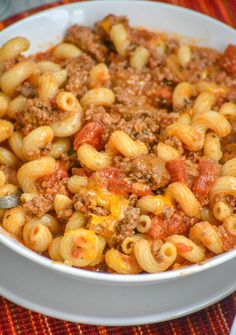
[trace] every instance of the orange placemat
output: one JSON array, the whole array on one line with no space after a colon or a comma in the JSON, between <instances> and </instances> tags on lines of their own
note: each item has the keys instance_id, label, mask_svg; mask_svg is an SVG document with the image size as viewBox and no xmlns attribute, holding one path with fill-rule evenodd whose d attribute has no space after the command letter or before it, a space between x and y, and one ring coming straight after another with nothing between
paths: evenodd
<instances>
[{"instance_id":1,"label":"orange placemat","mask_svg":"<svg viewBox=\"0 0 236 335\"><path fill-rule=\"evenodd\" d=\"M85 325L57 320L25 309L14 304L0 297L0 335L78 335L155 335L229 335L230 330L236 310L236 293L218 303L199 312L193 314L189 316L166 322L156 324L130 327L114 327L92 326ZM236 28L236 0L163 0L163 2L189 8L203 13L216 18ZM50 5L46 5L17 15L0 22L0 30L22 18L26 17L34 13L63 4L77 2L77 0L63 0Z\"/></svg>"}]
</instances>

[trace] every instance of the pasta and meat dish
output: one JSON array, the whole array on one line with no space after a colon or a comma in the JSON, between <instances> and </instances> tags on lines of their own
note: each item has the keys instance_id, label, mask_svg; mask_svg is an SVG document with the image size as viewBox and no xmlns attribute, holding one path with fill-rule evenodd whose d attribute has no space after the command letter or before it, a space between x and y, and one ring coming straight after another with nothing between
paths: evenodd
<instances>
[{"instance_id":1,"label":"pasta and meat dish","mask_svg":"<svg viewBox=\"0 0 236 335\"><path fill-rule=\"evenodd\" d=\"M18 201L1 205L0 214L2 228L29 248L57 262L89 270L124 274L153 273L176 269L203 261L234 248L236 244L236 47L229 44L223 53L212 49L191 45L162 33L131 27L126 17L109 15L91 28L76 24L68 29L62 42L46 51L28 56L24 55L31 45L25 37L16 37L3 44L0 50L0 199L15 197Z\"/></svg>"}]
</instances>

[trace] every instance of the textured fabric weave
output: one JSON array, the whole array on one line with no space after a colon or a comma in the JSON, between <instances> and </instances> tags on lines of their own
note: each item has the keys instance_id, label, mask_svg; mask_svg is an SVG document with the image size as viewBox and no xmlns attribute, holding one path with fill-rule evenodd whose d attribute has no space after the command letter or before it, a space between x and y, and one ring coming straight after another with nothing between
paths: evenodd
<instances>
[{"instance_id":1,"label":"textured fabric weave","mask_svg":"<svg viewBox=\"0 0 236 335\"><path fill-rule=\"evenodd\" d=\"M189 316L166 322L156 324L131 327L114 327L92 326L85 325L61 321L24 309L0 297L0 335L82 335L162 335L229 335L230 330L236 310L236 293L218 303L199 312L193 314ZM236 0L163 0L163 2L188 8L195 10L216 18L236 28ZM13 23L18 20L45 9L55 7L61 4L77 2L77 0L64 0L53 4L44 6L19 14L0 23L0 30Z\"/></svg>"}]
</instances>

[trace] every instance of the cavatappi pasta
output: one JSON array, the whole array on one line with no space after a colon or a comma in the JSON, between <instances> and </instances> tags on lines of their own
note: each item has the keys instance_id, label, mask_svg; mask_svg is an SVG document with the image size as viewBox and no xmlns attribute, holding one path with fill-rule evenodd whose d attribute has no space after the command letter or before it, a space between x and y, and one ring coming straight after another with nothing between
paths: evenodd
<instances>
[{"instance_id":1,"label":"cavatappi pasta","mask_svg":"<svg viewBox=\"0 0 236 335\"><path fill-rule=\"evenodd\" d=\"M30 47L30 41L24 37L17 37L5 42L0 49L0 199L20 194L18 206L1 209L0 217L2 228L29 248L56 262L89 270L123 274L156 273L198 263L236 247L236 101L235 68L236 46L230 44L223 53L211 49L199 47L171 38L164 34L130 26L127 18L109 15L96 24L93 30L76 24L67 30L64 40L50 49L30 56L24 54Z\"/></svg>"}]
</instances>

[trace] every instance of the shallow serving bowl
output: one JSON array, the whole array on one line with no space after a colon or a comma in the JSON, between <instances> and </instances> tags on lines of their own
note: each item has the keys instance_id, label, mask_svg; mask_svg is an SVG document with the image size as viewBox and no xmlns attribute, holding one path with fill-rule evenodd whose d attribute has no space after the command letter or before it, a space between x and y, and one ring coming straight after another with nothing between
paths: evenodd
<instances>
[{"instance_id":1,"label":"shallow serving bowl","mask_svg":"<svg viewBox=\"0 0 236 335\"><path fill-rule=\"evenodd\" d=\"M0 294L21 305L52 316L73 321L96 324L119 325L137 324L161 321L184 315L202 308L220 299L234 291L236 287L236 277L235 273L236 259L236 250L217 256L202 264L158 274L128 275L118 275L90 272L54 263L50 260L40 256L26 248L9 236L0 228ZM36 14L11 26L0 33L0 45L12 37L21 35L30 39L31 43L30 53L45 49L61 40L66 29L73 24L91 25L109 13L120 15L127 15L134 26L141 26L183 36L194 43L222 50L230 43L236 43L236 31L220 22L208 17L192 11L173 6L145 1L125 1L102 1L86 2L62 6Z\"/></svg>"}]
</instances>

